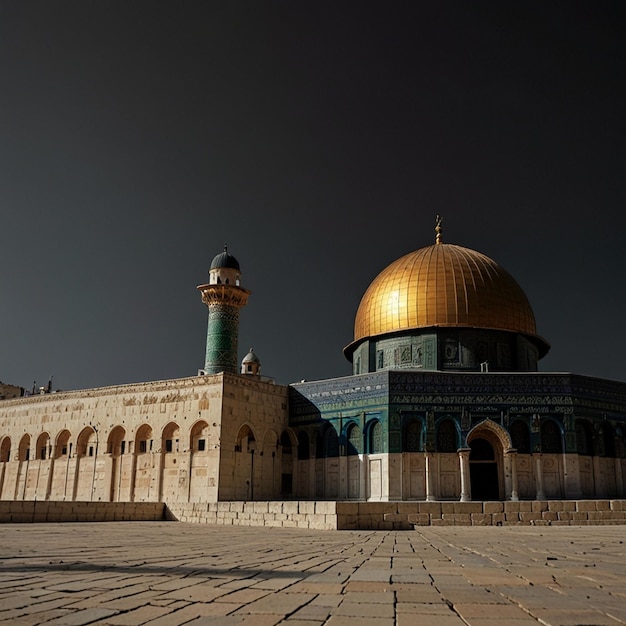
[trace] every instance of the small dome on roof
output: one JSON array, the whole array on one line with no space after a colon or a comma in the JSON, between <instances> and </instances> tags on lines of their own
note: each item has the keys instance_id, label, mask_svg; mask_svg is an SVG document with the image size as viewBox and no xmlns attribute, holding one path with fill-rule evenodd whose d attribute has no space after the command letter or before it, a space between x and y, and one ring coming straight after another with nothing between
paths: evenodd
<instances>
[{"instance_id":1,"label":"small dome on roof","mask_svg":"<svg viewBox=\"0 0 626 626\"><path fill-rule=\"evenodd\" d=\"M243 359L241 363L241 374L253 375L258 377L260 376L261 364L260 360L254 352L251 347L249 351Z\"/></svg>"},{"instance_id":2,"label":"small dome on roof","mask_svg":"<svg viewBox=\"0 0 626 626\"><path fill-rule=\"evenodd\" d=\"M226 244L224 247L224 251L214 257L211 263L210 269L225 268L240 270L239 263L235 257L228 253Z\"/></svg>"},{"instance_id":3,"label":"small dome on roof","mask_svg":"<svg viewBox=\"0 0 626 626\"><path fill-rule=\"evenodd\" d=\"M254 352L252 348L251 347L249 351L245 356L242 361L242 364L253 363L260 363L260 359L259 358Z\"/></svg>"}]
</instances>

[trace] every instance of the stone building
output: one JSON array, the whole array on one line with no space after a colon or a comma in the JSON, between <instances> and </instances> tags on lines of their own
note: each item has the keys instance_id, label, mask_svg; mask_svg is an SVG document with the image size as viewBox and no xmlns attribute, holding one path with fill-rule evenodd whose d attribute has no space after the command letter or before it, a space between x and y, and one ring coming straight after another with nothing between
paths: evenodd
<instances>
[{"instance_id":1,"label":"stone building","mask_svg":"<svg viewBox=\"0 0 626 626\"><path fill-rule=\"evenodd\" d=\"M209 312L205 365L195 377L8 399L0 403L0 499L9 500L163 501L173 503L292 499L343 500L492 500L598 498L625 496L626 384L565 373L540 373L537 365L550 346L537 332L533 311L521 287L497 263L476 251L443 242L439 220L434 244L404 256L382 271L365 293L356 314L354 339L344 350L354 372L350 376L283 386L261 376L261 361L251 349L239 366L238 339L239 312L251 293L241 285L240 264L226 249L212 260L208 282L198 287Z\"/></svg>"},{"instance_id":2,"label":"stone building","mask_svg":"<svg viewBox=\"0 0 626 626\"><path fill-rule=\"evenodd\" d=\"M0 380L0 400L8 399L13 398L20 397L24 395L24 389L18 386L2 383Z\"/></svg>"}]
</instances>

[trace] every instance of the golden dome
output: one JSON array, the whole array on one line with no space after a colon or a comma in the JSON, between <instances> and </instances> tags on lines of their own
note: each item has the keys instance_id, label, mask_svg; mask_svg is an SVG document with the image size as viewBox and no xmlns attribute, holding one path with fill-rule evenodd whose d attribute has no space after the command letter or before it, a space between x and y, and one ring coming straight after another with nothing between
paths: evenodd
<instances>
[{"instance_id":1,"label":"golden dome","mask_svg":"<svg viewBox=\"0 0 626 626\"><path fill-rule=\"evenodd\" d=\"M423 248L402 257L391 264L376 277L363 296L356 315L352 348L360 339L401 331L431 327L454 327L496 329L520 333L534 337L547 347L545 340L536 336L535 318L527 297L512 276L491 259L480 253L462 246L439 243Z\"/></svg>"}]
</instances>

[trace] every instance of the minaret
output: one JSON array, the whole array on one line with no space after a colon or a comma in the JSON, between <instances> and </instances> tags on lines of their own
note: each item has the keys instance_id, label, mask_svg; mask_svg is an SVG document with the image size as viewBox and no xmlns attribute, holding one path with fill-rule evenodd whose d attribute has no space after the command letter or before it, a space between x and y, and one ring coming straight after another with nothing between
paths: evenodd
<instances>
[{"instance_id":1,"label":"minaret","mask_svg":"<svg viewBox=\"0 0 626 626\"><path fill-rule=\"evenodd\" d=\"M214 257L209 270L209 283L197 287L201 294L202 300L208 307L208 324L205 365L204 370L207 375L222 372L239 373L238 348L239 309L246 305L250 291L240 286L240 269L238 261L229 254L226 245L223 252Z\"/></svg>"}]
</instances>

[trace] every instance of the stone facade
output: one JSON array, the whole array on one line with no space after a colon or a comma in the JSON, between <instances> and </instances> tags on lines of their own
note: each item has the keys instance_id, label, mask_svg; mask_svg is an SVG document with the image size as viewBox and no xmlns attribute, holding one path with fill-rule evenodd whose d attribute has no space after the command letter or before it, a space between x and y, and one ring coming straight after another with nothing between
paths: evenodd
<instances>
[{"instance_id":1,"label":"stone facade","mask_svg":"<svg viewBox=\"0 0 626 626\"><path fill-rule=\"evenodd\" d=\"M220 501L317 500L399 501L496 500L502 501L623 497L626 468L623 419L626 414L626 384L565 374L425 373L393 370L281 387L256 376L223 373L173 380L11 399L0 403L0 496L2 500L115 501L182 503L214 503Z\"/></svg>"},{"instance_id":2,"label":"stone facade","mask_svg":"<svg viewBox=\"0 0 626 626\"><path fill-rule=\"evenodd\" d=\"M308 467L300 469L297 495L305 497L306 492L320 498L372 500L516 500L521 499L623 497L626 472L625 443L626 409L626 384L567 374L385 371L338 379L295 384L290 387L290 424L299 438L299 459L308 459Z\"/></svg>"},{"instance_id":3,"label":"stone facade","mask_svg":"<svg viewBox=\"0 0 626 626\"><path fill-rule=\"evenodd\" d=\"M215 502L219 497L244 499L246 495L245 481L250 478L234 471L246 466L240 461L236 447L254 437L261 460L265 452L276 461L271 468L280 467L280 457L276 460L277 442L287 424L287 388L239 375L219 374L215 375L44 395L3 401L0 408L0 495L2 500L29 500ZM255 485L259 497L267 497L277 478L269 473L268 464L262 464ZM235 483L242 479L244 487Z\"/></svg>"}]
</instances>

